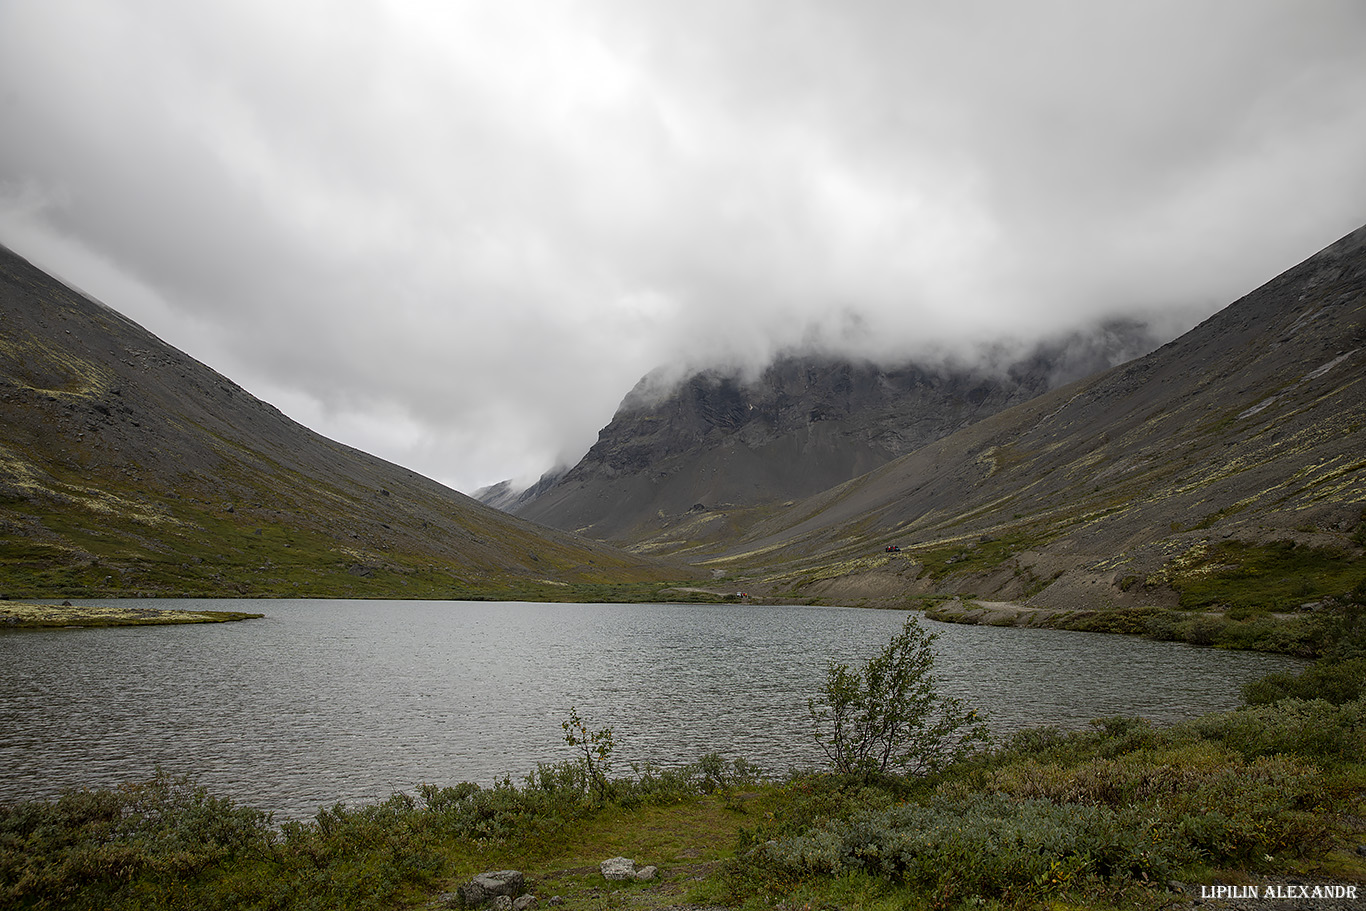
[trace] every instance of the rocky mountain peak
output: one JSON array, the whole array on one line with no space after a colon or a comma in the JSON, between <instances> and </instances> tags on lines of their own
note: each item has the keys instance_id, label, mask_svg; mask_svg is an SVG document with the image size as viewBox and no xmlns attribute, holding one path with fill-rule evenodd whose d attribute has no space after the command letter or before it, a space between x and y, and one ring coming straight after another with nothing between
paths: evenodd
<instances>
[{"instance_id":1,"label":"rocky mountain peak","mask_svg":"<svg viewBox=\"0 0 1366 911\"><path fill-rule=\"evenodd\" d=\"M670 383L661 371L646 376L629 392L596 443L576 466L530 493L487 495L479 499L540 522L612 540L630 540L649 531L659 517L702 508L748 507L806 496L847 480L1032 397L1152 349L1158 342L1142 323L1116 322L1039 346L1013 359L1004 351L986 351L979 363L911 362L890 365L794 352L780 357L756 374L717 368L701 370Z\"/></svg>"}]
</instances>

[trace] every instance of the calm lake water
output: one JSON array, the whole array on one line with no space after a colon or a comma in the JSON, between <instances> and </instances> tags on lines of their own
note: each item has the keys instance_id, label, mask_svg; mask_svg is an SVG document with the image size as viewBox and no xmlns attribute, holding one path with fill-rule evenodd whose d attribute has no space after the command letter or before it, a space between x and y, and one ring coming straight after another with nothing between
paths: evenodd
<instances>
[{"instance_id":1,"label":"calm lake water","mask_svg":"<svg viewBox=\"0 0 1366 911\"><path fill-rule=\"evenodd\" d=\"M678 765L712 751L745 758L771 772L819 762L820 755L809 735L806 701L822 684L827 658L856 663L878 652L901 626L906 612L835 608L674 605L608 605L471 602L157 600L143 606L264 611L267 619L212 625L2 632L0 644L0 802L53 795L69 787L106 786L147 777L157 768L194 775L213 792L285 817L309 817L321 806L381 799L424 783L442 785L523 775L538 762L573 759L559 726L573 706L595 728L614 726L621 770L630 762ZM1045 723L1075 729L1098 717L1123 713L1168 722L1236 705L1242 682L1301 664L1279 656L1224 652L1113 635L950 625L921 620L938 635L936 673L943 689L985 712L997 733Z\"/></svg>"}]
</instances>

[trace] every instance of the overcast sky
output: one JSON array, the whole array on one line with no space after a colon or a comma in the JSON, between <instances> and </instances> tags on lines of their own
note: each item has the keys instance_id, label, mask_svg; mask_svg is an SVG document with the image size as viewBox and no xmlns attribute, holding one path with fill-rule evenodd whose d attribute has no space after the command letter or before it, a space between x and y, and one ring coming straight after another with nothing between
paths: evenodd
<instances>
[{"instance_id":1,"label":"overcast sky","mask_svg":"<svg viewBox=\"0 0 1366 911\"><path fill-rule=\"evenodd\" d=\"M317 430L465 490L579 458L640 375L662 364L761 363L776 351L805 344L885 359L964 349L981 340L1032 339L1107 316L1138 312L1181 330L1366 221L1366 3L1296 1L995 2L650 0L0 0L0 242L102 300Z\"/></svg>"}]
</instances>

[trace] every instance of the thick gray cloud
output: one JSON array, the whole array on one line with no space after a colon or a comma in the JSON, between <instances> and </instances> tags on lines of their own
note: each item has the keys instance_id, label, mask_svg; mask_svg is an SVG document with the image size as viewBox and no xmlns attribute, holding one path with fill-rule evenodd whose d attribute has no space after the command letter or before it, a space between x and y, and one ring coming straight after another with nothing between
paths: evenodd
<instances>
[{"instance_id":1,"label":"thick gray cloud","mask_svg":"<svg viewBox=\"0 0 1366 911\"><path fill-rule=\"evenodd\" d=\"M784 0L493 2L0 0L0 241L100 298L311 426L466 490L579 456L638 377L660 364L759 363L781 349L804 344L884 358L967 350L979 341L1030 340L1108 316L1138 313L1180 330L1366 220L1366 7L1357 2L824 2Z\"/></svg>"}]
</instances>

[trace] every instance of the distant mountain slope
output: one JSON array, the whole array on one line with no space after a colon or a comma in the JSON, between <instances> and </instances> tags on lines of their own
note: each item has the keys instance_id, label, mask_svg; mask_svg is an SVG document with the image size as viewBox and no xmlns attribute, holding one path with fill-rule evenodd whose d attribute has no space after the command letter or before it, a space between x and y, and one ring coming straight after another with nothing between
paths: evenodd
<instances>
[{"instance_id":1,"label":"distant mountain slope","mask_svg":"<svg viewBox=\"0 0 1366 911\"><path fill-rule=\"evenodd\" d=\"M1175 590L1201 575L1242 571L1239 554L1274 541L1291 541L1339 552L1343 580L1366 575L1361 544L1366 543L1366 228L1362 228L1249 294L1172 343L1134 362L1014 407L845 484L798 503L754 525L741 543L727 545L715 568L759 570L771 589L846 600L863 595L886 598L918 591L962 591L989 598L1032 598L1032 604L1075 607L1130 603L1171 603ZM1303 601L1324 594L1306 583ZM887 544L903 545L903 554L882 553ZM1267 587L1282 580L1268 569Z\"/></svg>"},{"instance_id":2,"label":"distant mountain slope","mask_svg":"<svg viewBox=\"0 0 1366 911\"><path fill-rule=\"evenodd\" d=\"M589 453L570 470L520 495L498 487L487 490L480 499L536 521L610 541L640 544L689 514L694 536L725 534L735 511L807 496L866 472L995 413L1065 383L1151 350L1158 343L1141 324L1118 323L1039 348L1017 362L986 367L925 366L914 362L892 367L806 356L785 356L748 381L735 372L705 371L662 390L656 376L646 376L626 398Z\"/></svg>"},{"instance_id":3,"label":"distant mountain slope","mask_svg":"<svg viewBox=\"0 0 1366 911\"><path fill-rule=\"evenodd\" d=\"M678 578L679 571L498 512L424 477L316 434L104 305L91 301L0 246L0 596L91 594L449 595L554 591L566 585Z\"/></svg>"},{"instance_id":4,"label":"distant mountain slope","mask_svg":"<svg viewBox=\"0 0 1366 911\"><path fill-rule=\"evenodd\" d=\"M531 500L553 486L568 469L561 467L544 473L536 482L524 488L520 488L509 479L475 490L470 496L484 504L503 511L516 514L520 505Z\"/></svg>"}]
</instances>

